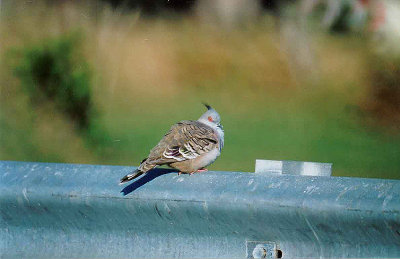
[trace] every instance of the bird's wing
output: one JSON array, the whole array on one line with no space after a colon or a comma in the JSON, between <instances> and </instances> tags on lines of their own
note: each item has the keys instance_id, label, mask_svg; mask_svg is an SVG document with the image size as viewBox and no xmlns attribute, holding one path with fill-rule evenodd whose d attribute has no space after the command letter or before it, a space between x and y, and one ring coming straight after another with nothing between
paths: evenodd
<instances>
[{"instance_id":1,"label":"bird's wing","mask_svg":"<svg viewBox=\"0 0 400 259\"><path fill-rule=\"evenodd\" d=\"M218 147L219 141L217 133L210 127L198 121L181 121L171 127L170 131L163 137L156 147L152 149L146 162L147 163L156 164L158 165L193 159Z\"/></svg>"}]
</instances>

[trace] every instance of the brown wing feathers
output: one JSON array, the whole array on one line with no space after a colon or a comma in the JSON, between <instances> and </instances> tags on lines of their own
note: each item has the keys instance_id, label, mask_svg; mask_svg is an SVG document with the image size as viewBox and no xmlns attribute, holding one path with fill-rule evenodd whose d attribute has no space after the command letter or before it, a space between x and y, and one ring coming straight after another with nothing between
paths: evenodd
<instances>
[{"instance_id":1,"label":"brown wing feathers","mask_svg":"<svg viewBox=\"0 0 400 259\"><path fill-rule=\"evenodd\" d=\"M215 148L218 143L218 137L212 128L198 121L182 121L172 126L170 130L151 151L147 159L139 167L140 171L146 172L156 166L194 158Z\"/></svg>"},{"instance_id":2,"label":"brown wing feathers","mask_svg":"<svg viewBox=\"0 0 400 259\"><path fill-rule=\"evenodd\" d=\"M218 144L218 137L212 128L198 121L181 121L171 127L169 131L151 151L147 158L143 159L139 167L133 172L125 176L121 179L121 183L129 181L138 177L144 173L159 165L170 164L179 161L183 161L194 158L215 148Z\"/></svg>"}]
</instances>

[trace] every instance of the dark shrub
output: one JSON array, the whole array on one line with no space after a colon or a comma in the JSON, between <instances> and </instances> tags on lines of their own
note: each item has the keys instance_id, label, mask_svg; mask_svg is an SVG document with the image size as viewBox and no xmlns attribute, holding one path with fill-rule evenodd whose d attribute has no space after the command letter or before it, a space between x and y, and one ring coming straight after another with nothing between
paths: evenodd
<instances>
[{"instance_id":1,"label":"dark shrub","mask_svg":"<svg viewBox=\"0 0 400 259\"><path fill-rule=\"evenodd\" d=\"M37 104L46 99L54 101L57 107L71 118L78 125L80 129L88 129L90 122L90 116L92 112L92 108L90 86L90 73L88 65L77 51L79 48L79 37L70 35L55 39L51 39L35 46L27 47L17 52L21 55L14 69L15 74L20 80L22 85L28 92L33 102Z\"/></svg>"},{"instance_id":2,"label":"dark shrub","mask_svg":"<svg viewBox=\"0 0 400 259\"><path fill-rule=\"evenodd\" d=\"M400 127L400 55L394 55L392 56L375 54L370 56L369 61L369 72L371 85L370 92L370 99L368 107L376 116L378 119L386 124L390 124L397 127Z\"/></svg>"}]
</instances>

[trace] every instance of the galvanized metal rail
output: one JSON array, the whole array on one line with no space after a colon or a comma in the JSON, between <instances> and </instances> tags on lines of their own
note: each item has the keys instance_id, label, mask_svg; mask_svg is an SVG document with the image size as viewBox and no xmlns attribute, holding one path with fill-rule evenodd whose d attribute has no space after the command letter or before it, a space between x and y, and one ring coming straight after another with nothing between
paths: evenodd
<instances>
[{"instance_id":1,"label":"galvanized metal rail","mask_svg":"<svg viewBox=\"0 0 400 259\"><path fill-rule=\"evenodd\" d=\"M211 172L192 175L177 175L173 170L155 170L127 187L117 185L119 178L133 169L129 167L15 162L2 161L0 167L0 258L352 258L373 257L377 258L400 257L400 181L373 179L244 173L240 172ZM127 196L120 195L121 189Z\"/></svg>"}]
</instances>

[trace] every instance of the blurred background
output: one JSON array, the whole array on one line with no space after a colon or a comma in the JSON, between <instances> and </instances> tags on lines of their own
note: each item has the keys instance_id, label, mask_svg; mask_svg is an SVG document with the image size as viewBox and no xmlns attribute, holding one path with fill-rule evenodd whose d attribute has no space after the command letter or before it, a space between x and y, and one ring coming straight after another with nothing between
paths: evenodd
<instances>
[{"instance_id":1,"label":"blurred background","mask_svg":"<svg viewBox=\"0 0 400 259\"><path fill-rule=\"evenodd\" d=\"M196 119L206 110L201 101L209 103L220 113L225 131L225 146L221 156L209 169L229 171L254 171L255 159L296 160L333 163L333 175L400 179L400 2L395 0L173 0L68 0L30 1L0 0L0 160L7 160L127 165L137 166L173 123L181 120Z\"/></svg>"}]
</instances>

